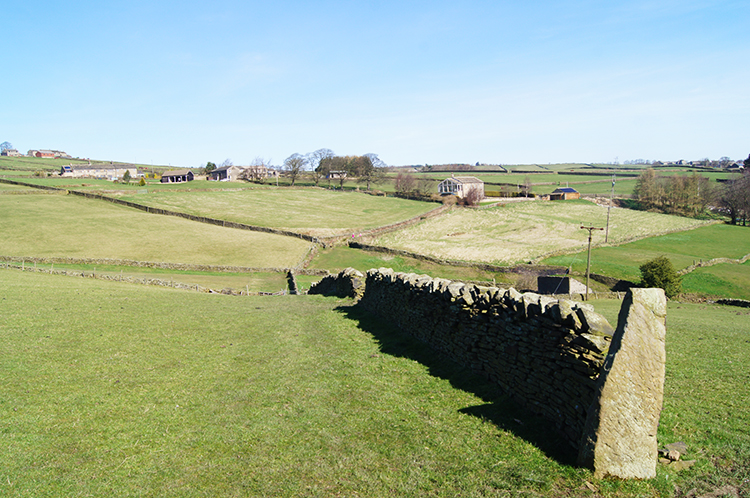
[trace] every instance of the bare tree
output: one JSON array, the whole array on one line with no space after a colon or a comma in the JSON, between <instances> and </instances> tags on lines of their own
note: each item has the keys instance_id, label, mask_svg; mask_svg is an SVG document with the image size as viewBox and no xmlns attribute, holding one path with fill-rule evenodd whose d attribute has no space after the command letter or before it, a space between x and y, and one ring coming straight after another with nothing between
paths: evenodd
<instances>
[{"instance_id":1,"label":"bare tree","mask_svg":"<svg viewBox=\"0 0 750 498\"><path fill-rule=\"evenodd\" d=\"M271 160L258 156L256 156L247 168L246 167L240 175L240 178L247 181L258 182L262 182L267 178L269 170L271 166Z\"/></svg>"},{"instance_id":2,"label":"bare tree","mask_svg":"<svg viewBox=\"0 0 750 498\"><path fill-rule=\"evenodd\" d=\"M416 182L415 178L412 174L408 173L401 173L400 171L394 180L394 187L397 193L404 194L408 194L414 191Z\"/></svg>"},{"instance_id":3,"label":"bare tree","mask_svg":"<svg viewBox=\"0 0 750 498\"><path fill-rule=\"evenodd\" d=\"M0 151L4 151L6 150L13 149L13 147L11 143L7 141L6 141L0 144Z\"/></svg>"},{"instance_id":4,"label":"bare tree","mask_svg":"<svg viewBox=\"0 0 750 498\"><path fill-rule=\"evenodd\" d=\"M428 196L433 190L433 182L430 178L426 176L422 176L417 180L417 184L416 189L422 196Z\"/></svg>"},{"instance_id":5,"label":"bare tree","mask_svg":"<svg viewBox=\"0 0 750 498\"><path fill-rule=\"evenodd\" d=\"M291 185L294 186L297 178L298 178L304 169L307 163L307 159L299 153L295 153L290 156L284 161L284 168L287 174L291 179Z\"/></svg>"},{"instance_id":6,"label":"bare tree","mask_svg":"<svg viewBox=\"0 0 750 498\"><path fill-rule=\"evenodd\" d=\"M233 166L233 163L231 159L227 158L218 166L221 167Z\"/></svg>"}]
</instances>

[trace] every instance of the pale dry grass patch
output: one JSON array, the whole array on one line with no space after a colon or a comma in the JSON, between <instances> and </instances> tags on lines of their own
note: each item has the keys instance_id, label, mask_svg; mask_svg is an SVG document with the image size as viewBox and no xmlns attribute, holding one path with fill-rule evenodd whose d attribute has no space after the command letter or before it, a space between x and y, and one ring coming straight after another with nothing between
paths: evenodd
<instances>
[{"instance_id":1,"label":"pale dry grass patch","mask_svg":"<svg viewBox=\"0 0 750 498\"><path fill-rule=\"evenodd\" d=\"M588 230L581 230L581 226L606 227L607 209L588 202L538 202L515 203L488 210L479 210L456 208L441 217L430 219L401 231L383 235L374 239L375 244L447 259L489 262L499 264L511 264L530 261L554 253L579 250L587 245ZM613 209L610 216L609 243L614 244L657 234L689 229L707 223L703 221L667 215L622 209ZM604 243L604 232L595 232L594 244Z\"/></svg>"}]
</instances>

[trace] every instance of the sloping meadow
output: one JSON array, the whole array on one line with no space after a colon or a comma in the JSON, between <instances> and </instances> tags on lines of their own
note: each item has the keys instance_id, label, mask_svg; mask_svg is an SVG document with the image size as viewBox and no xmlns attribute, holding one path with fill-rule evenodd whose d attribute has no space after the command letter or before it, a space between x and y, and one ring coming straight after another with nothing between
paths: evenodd
<instances>
[{"instance_id":1,"label":"sloping meadow","mask_svg":"<svg viewBox=\"0 0 750 498\"><path fill-rule=\"evenodd\" d=\"M493 263L502 265L528 262L547 255L575 251L585 248L588 242L588 230L582 230L581 226L606 227L607 209L587 201L535 201L513 203L489 209L469 209L457 208L445 215L427 220L398 232L386 234L374 239L373 244L446 259ZM703 225L704 221L654 213L621 209L611 209L608 240L611 245L653 235L688 229ZM594 231L593 244L603 244L605 237L605 231Z\"/></svg>"},{"instance_id":2,"label":"sloping meadow","mask_svg":"<svg viewBox=\"0 0 750 498\"><path fill-rule=\"evenodd\" d=\"M310 243L297 238L221 227L190 221L176 217L155 215L105 202L66 195L39 194L0 196L0 210L3 214L3 235L0 239L0 255L8 256L125 259L157 262L226 265L262 268L273 267L295 267L310 249Z\"/></svg>"}]
</instances>

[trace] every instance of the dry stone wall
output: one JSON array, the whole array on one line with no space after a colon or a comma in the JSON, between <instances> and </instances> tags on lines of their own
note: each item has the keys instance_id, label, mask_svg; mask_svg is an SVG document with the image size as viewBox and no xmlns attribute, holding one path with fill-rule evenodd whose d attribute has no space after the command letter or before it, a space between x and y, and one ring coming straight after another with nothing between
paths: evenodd
<instances>
[{"instance_id":1,"label":"dry stone wall","mask_svg":"<svg viewBox=\"0 0 750 498\"><path fill-rule=\"evenodd\" d=\"M587 409L594 399L599 374L611 341L613 327L589 305L566 300L552 299L532 293L520 294L517 290L475 286L421 275L396 273L388 268L368 271L363 297L360 302L365 308L392 321L401 328L464 365L496 382L521 404L553 421L561 433L573 447L578 447L586 418Z\"/></svg>"}]
</instances>

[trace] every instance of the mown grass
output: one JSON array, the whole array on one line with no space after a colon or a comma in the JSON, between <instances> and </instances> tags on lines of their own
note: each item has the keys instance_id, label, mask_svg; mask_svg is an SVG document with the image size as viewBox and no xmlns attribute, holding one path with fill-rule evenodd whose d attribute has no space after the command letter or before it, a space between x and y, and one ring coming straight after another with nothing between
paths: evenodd
<instances>
[{"instance_id":1,"label":"mown grass","mask_svg":"<svg viewBox=\"0 0 750 498\"><path fill-rule=\"evenodd\" d=\"M410 357L411 345L349 307L349 302L310 296L306 298L230 298L80 279L0 271L2 287L0 366L3 372L0 401L0 481L5 496L135 495L226 496L413 496L502 495L511 492L534 496L566 486L578 487L588 473L562 465L513 431L537 431L556 441L539 420L524 419L524 427L512 420L524 415L513 407L493 423L481 415L495 416L501 396L487 398L451 385L458 377L475 391L492 394L491 386L451 365L433 366L440 373L431 376L429 367Z\"/></svg>"},{"instance_id":2,"label":"mown grass","mask_svg":"<svg viewBox=\"0 0 750 498\"><path fill-rule=\"evenodd\" d=\"M557 252L570 252L587 247L588 231L581 230L581 226L606 227L607 209L587 201L562 201L554 202L536 201L513 203L491 209L476 210L456 208L446 215L430 219L395 233L386 234L374 239L375 244L448 259L506 264L524 263ZM609 241L614 244L637 238L699 226L705 222L681 217L613 208L610 219ZM594 244L604 241L604 232L595 232Z\"/></svg>"},{"instance_id":3,"label":"mown grass","mask_svg":"<svg viewBox=\"0 0 750 498\"><path fill-rule=\"evenodd\" d=\"M750 253L750 231L745 227L722 224L714 224L685 231L648 238L613 247L600 247L592 250L592 272L636 282L640 280L639 266L648 261L662 255L668 257L677 270L683 269L697 262L720 258L738 259ZM750 266L728 264L698 269L684 277L684 291L729 297L747 296L750 291ZM563 266L572 266L574 272L581 273L585 272L586 252L546 258L542 263Z\"/></svg>"},{"instance_id":4,"label":"mown grass","mask_svg":"<svg viewBox=\"0 0 750 498\"><path fill-rule=\"evenodd\" d=\"M0 387L0 485L4 496L136 495L225 496L672 496L674 488L708 491L729 483L748 493L749 408L743 401L750 395L750 312L736 308L670 303L668 315L668 355L665 406L659 431L660 444L683 440L689 447L685 458L698 460L692 469L676 473L660 465L657 478L649 481L594 480L588 471L572 467L572 455L549 430L549 425L515 406L494 387L403 336L342 300L322 297L229 297L0 269L0 368L4 381ZM594 306L614 323L619 301L598 301Z\"/></svg>"},{"instance_id":5,"label":"mown grass","mask_svg":"<svg viewBox=\"0 0 750 498\"><path fill-rule=\"evenodd\" d=\"M0 240L0 254L8 256L46 257L59 256L78 258L102 258L179 263L230 265L260 268L296 266L310 248L309 243L300 239L256 232L224 228L190 221L175 217L155 215L105 202L61 195L2 195L0 199L0 210L3 214L3 236Z\"/></svg>"},{"instance_id":6,"label":"mown grass","mask_svg":"<svg viewBox=\"0 0 750 498\"><path fill-rule=\"evenodd\" d=\"M255 225L290 229L318 235L345 233L386 225L409 219L434 209L436 204L389 197L380 197L353 192L337 192L320 189L253 189L243 190L200 192L160 192L147 195L125 196L121 198L146 205L198 215Z\"/></svg>"}]
</instances>

